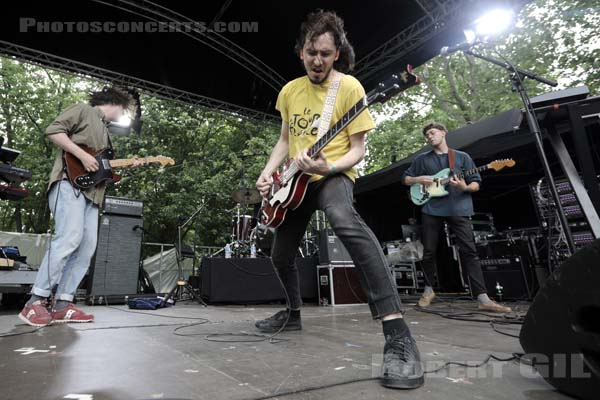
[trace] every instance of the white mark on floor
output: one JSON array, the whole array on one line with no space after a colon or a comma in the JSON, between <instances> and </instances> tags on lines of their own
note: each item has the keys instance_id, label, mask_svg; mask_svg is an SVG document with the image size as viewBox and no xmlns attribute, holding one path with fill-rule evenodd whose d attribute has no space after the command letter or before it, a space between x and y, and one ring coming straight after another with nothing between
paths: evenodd
<instances>
[{"instance_id":1,"label":"white mark on floor","mask_svg":"<svg viewBox=\"0 0 600 400\"><path fill-rule=\"evenodd\" d=\"M191 369L187 369L183 371L186 373L196 373L200 372L197 370Z\"/></svg>"},{"instance_id":2,"label":"white mark on floor","mask_svg":"<svg viewBox=\"0 0 600 400\"><path fill-rule=\"evenodd\" d=\"M64 399L83 400L93 400L93 395L91 394L69 394L63 397Z\"/></svg>"},{"instance_id":3,"label":"white mark on floor","mask_svg":"<svg viewBox=\"0 0 600 400\"><path fill-rule=\"evenodd\" d=\"M42 350L36 349L33 347L24 347L22 348L13 350L16 352L21 352L22 355L28 355L36 353L46 353L50 351L48 350Z\"/></svg>"},{"instance_id":4,"label":"white mark on floor","mask_svg":"<svg viewBox=\"0 0 600 400\"><path fill-rule=\"evenodd\" d=\"M454 383L462 383L470 385L474 384L473 383L463 378L456 378L446 377L444 378L451 381Z\"/></svg>"},{"instance_id":5,"label":"white mark on floor","mask_svg":"<svg viewBox=\"0 0 600 400\"><path fill-rule=\"evenodd\" d=\"M339 367L337 367L333 369L337 371L347 368L343 366Z\"/></svg>"}]
</instances>

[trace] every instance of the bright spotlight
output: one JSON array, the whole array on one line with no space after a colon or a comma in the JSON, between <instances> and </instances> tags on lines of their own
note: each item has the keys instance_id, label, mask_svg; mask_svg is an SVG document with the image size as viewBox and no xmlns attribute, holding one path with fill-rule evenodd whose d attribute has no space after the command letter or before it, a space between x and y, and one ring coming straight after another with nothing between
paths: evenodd
<instances>
[{"instance_id":1,"label":"bright spotlight","mask_svg":"<svg viewBox=\"0 0 600 400\"><path fill-rule=\"evenodd\" d=\"M513 10L503 9L495 9L485 14L474 22L475 32L481 36L486 36L500 33L507 29L513 22L515 16Z\"/></svg>"},{"instance_id":2,"label":"bright spotlight","mask_svg":"<svg viewBox=\"0 0 600 400\"><path fill-rule=\"evenodd\" d=\"M118 125L120 126L127 127L131 125L131 118L127 115L122 115L119 120L114 123Z\"/></svg>"},{"instance_id":3,"label":"bright spotlight","mask_svg":"<svg viewBox=\"0 0 600 400\"><path fill-rule=\"evenodd\" d=\"M463 30L466 42L471 44L475 43L476 39L477 39L477 35L474 31L469 29L467 29Z\"/></svg>"}]
</instances>

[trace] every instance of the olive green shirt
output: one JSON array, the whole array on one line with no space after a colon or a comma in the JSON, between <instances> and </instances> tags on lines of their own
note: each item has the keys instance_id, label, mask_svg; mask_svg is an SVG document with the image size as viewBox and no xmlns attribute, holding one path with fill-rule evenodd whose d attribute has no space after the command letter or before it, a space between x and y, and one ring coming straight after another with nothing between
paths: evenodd
<instances>
[{"instance_id":1,"label":"olive green shirt","mask_svg":"<svg viewBox=\"0 0 600 400\"><path fill-rule=\"evenodd\" d=\"M95 150L100 150L109 147L108 129L104 121L104 113L98 108L83 103L79 103L71 106L63 111L45 130L45 135L51 135L61 133L66 133L73 142L78 145L84 145ZM48 192L53 183L67 177L63 167L63 150L59 148L50 176L50 181L48 187ZM106 187L103 182L97 186L81 191L89 200L98 205L102 203Z\"/></svg>"}]
</instances>

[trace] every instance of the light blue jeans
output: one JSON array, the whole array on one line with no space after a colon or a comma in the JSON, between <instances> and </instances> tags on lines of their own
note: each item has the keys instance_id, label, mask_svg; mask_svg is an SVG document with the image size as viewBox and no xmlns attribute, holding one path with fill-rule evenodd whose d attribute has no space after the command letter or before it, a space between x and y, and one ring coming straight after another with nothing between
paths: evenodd
<instances>
[{"instance_id":1,"label":"light blue jeans","mask_svg":"<svg viewBox=\"0 0 600 400\"><path fill-rule=\"evenodd\" d=\"M31 293L43 297L49 297L54 286L58 284L55 298L58 300L73 301L77 288L87 271L96 248L98 227L98 207L77 190L65 179L54 184L48 196L49 205L55 220L55 231L38 271Z\"/></svg>"}]
</instances>

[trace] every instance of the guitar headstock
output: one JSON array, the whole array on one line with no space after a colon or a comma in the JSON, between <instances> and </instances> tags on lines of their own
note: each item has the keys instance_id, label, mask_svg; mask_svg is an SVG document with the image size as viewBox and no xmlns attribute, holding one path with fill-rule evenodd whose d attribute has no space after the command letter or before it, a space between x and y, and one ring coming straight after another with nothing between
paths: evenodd
<instances>
[{"instance_id":1,"label":"guitar headstock","mask_svg":"<svg viewBox=\"0 0 600 400\"><path fill-rule=\"evenodd\" d=\"M490 169L494 169L495 171L499 171L505 167L512 167L517 163L512 159L501 159L490 162L488 165Z\"/></svg>"},{"instance_id":2,"label":"guitar headstock","mask_svg":"<svg viewBox=\"0 0 600 400\"><path fill-rule=\"evenodd\" d=\"M367 101L369 105L376 103L385 103L397 94L407 89L420 83L419 77L413 74L411 65L407 65L406 70L392 75L390 78L378 84L376 88L367 94Z\"/></svg>"},{"instance_id":3,"label":"guitar headstock","mask_svg":"<svg viewBox=\"0 0 600 400\"><path fill-rule=\"evenodd\" d=\"M156 161L160 163L162 167L166 166L167 165L172 165L175 163L174 159L170 157L160 156L156 156Z\"/></svg>"}]
</instances>

